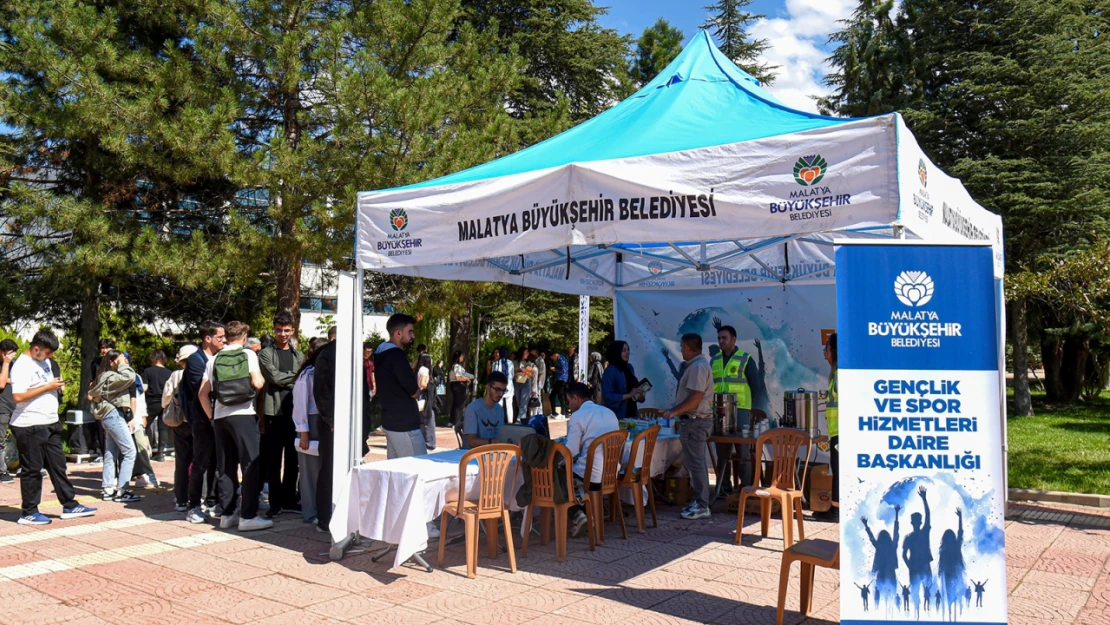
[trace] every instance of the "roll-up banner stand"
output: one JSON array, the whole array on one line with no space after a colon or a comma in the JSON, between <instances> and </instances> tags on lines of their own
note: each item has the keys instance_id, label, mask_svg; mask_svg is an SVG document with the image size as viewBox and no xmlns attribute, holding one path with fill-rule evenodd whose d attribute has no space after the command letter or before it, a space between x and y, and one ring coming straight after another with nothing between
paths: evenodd
<instances>
[{"instance_id":1,"label":"roll-up banner stand","mask_svg":"<svg viewBox=\"0 0 1110 625\"><path fill-rule=\"evenodd\" d=\"M996 299L991 247L984 245L932 245L913 242L869 244L840 241L836 249L837 293L841 562L841 620L843 624L951 622L973 624L1007 623L1007 594L1004 528L1004 490Z\"/></svg>"},{"instance_id":2,"label":"roll-up banner stand","mask_svg":"<svg viewBox=\"0 0 1110 625\"><path fill-rule=\"evenodd\" d=\"M579 296L579 330L577 354L577 379L582 382L587 382L587 367L589 363L589 340L590 296Z\"/></svg>"}]
</instances>

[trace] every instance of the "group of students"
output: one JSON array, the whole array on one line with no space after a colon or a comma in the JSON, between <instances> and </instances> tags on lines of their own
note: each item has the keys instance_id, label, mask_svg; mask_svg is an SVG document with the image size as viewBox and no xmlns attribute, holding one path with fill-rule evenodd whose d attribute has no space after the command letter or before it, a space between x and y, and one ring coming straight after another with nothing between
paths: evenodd
<instances>
[{"instance_id":1,"label":"group of students","mask_svg":"<svg viewBox=\"0 0 1110 625\"><path fill-rule=\"evenodd\" d=\"M566 390L570 382L578 381L576 348L572 346L566 350L566 355L556 352L549 356L539 348L533 347L511 352L506 348L495 348L485 365L485 376L498 371L510 381L502 401L510 422L524 423L530 415L560 413L567 417L572 410ZM453 358L453 381L461 376L469 380L473 378L462 366L464 356L457 351ZM461 399L454 404L452 423L457 423L462 411Z\"/></svg>"}]
</instances>

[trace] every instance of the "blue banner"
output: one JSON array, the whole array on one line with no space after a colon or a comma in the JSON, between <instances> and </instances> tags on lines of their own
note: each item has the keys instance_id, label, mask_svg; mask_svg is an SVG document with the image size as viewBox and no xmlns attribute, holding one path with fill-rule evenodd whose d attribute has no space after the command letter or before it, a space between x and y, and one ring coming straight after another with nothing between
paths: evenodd
<instances>
[{"instance_id":1,"label":"blue banner","mask_svg":"<svg viewBox=\"0 0 1110 625\"><path fill-rule=\"evenodd\" d=\"M953 622L987 624L1007 622L1004 523L1004 466L1001 450L998 326L992 250L985 246L940 246L909 243L839 245L836 250L838 339L839 463L841 538L841 623L848 624Z\"/></svg>"}]
</instances>

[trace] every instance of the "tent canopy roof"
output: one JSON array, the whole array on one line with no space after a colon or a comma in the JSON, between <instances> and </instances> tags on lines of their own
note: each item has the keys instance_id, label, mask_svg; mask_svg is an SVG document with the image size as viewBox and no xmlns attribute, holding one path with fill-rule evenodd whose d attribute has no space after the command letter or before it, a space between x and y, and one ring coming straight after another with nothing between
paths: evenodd
<instances>
[{"instance_id":1,"label":"tent canopy roof","mask_svg":"<svg viewBox=\"0 0 1110 625\"><path fill-rule=\"evenodd\" d=\"M853 119L827 117L788 108L763 89L757 80L738 67L718 50L707 33L702 30L665 69L633 95L597 116L554 137L502 158L460 172L406 187L417 188L480 180L578 163L648 155L715 146L842 124Z\"/></svg>"}]
</instances>

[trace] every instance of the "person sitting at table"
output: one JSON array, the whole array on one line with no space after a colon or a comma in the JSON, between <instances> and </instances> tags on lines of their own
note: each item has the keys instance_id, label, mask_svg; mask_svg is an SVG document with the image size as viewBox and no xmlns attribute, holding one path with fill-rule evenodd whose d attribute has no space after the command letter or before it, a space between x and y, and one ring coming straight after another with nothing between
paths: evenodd
<instances>
[{"instance_id":1,"label":"person sitting at table","mask_svg":"<svg viewBox=\"0 0 1110 625\"><path fill-rule=\"evenodd\" d=\"M487 379L484 396L474 400L465 408L463 423L464 444L467 449L472 449L483 445L495 443L499 436L501 427L505 420L505 414L501 399L507 390L508 378L501 371L491 371Z\"/></svg>"},{"instance_id":2,"label":"person sitting at table","mask_svg":"<svg viewBox=\"0 0 1110 625\"><path fill-rule=\"evenodd\" d=\"M596 450L591 475L585 476L588 452L590 444L601 435L621 429L616 415L609 407L596 405L591 399L591 393L588 386L580 382L572 382L565 387L568 405L571 412L567 428L567 447L574 460L572 471L575 477L576 493L581 492L580 484L584 484L589 477L589 490L600 490L603 467L603 451L600 447ZM572 507L573 513L571 531L572 536L579 537L587 522L586 516L581 506Z\"/></svg>"},{"instance_id":3,"label":"person sitting at table","mask_svg":"<svg viewBox=\"0 0 1110 625\"><path fill-rule=\"evenodd\" d=\"M703 352L701 335L690 333L681 336L681 348L685 366L676 394L676 405L662 414L666 418L681 416L680 430L683 464L689 473L694 499L681 513L683 519L701 519L710 517L708 470L706 460L707 442L712 430L712 404L714 384L712 369Z\"/></svg>"},{"instance_id":4,"label":"person sitting at table","mask_svg":"<svg viewBox=\"0 0 1110 625\"><path fill-rule=\"evenodd\" d=\"M605 406L620 418L636 419L637 415L636 403L644 401L644 394L636 389L639 383L635 375L634 369L629 360L630 352L628 344L624 341L615 340L610 345L607 351L608 365L605 370L602 379L602 395Z\"/></svg>"}]
</instances>

